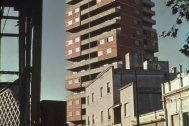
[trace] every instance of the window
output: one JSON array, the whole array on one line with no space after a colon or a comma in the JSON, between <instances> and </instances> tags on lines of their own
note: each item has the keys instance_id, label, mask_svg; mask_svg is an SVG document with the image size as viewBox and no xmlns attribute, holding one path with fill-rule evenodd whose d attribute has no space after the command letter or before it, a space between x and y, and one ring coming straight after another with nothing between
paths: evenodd
<instances>
[{"instance_id":1,"label":"window","mask_svg":"<svg viewBox=\"0 0 189 126\"><path fill-rule=\"evenodd\" d=\"M114 41L113 40L113 36L109 37L108 38L108 42Z\"/></svg>"},{"instance_id":2,"label":"window","mask_svg":"<svg viewBox=\"0 0 189 126\"><path fill-rule=\"evenodd\" d=\"M179 118L178 114L173 115L171 116L172 120L172 126L179 126Z\"/></svg>"},{"instance_id":3,"label":"window","mask_svg":"<svg viewBox=\"0 0 189 126\"><path fill-rule=\"evenodd\" d=\"M111 92L110 91L110 85L108 81L107 86L107 93Z\"/></svg>"},{"instance_id":4,"label":"window","mask_svg":"<svg viewBox=\"0 0 189 126\"><path fill-rule=\"evenodd\" d=\"M137 30L136 33L138 35L140 35L140 31Z\"/></svg>"},{"instance_id":5,"label":"window","mask_svg":"<svg viewBox=\"0 0 189 126\"><path fill-rule=\"evenodd\" d=\"M189 126L189 112L185 112L187 113L183 113L183 123L184 125L182 126Z\"/></svg>"},{"instance_id":6,"label":"window","mask_svg":"<svg viewBox=\"0 0 189 126\"><path fill-rule=\"evenodd\" d=\"M137 19L134 19L134 23L137 24L138 24L138 23Z\"/></svg>"},{"instance_id":7,"label":"window","mask_svg":"<svg viewBox=\"0 0 189 126\"><path fill-rule=\"evenodd\" d=\"M66 46L70 45L74 42L72 40L68 40L67 42L66 40Z\"/></svg>"},{"instance_id":8,"label":"window","mask_svg":"<svg viewBox=\"0 0 189 126\"><path fill-rule=\"evenodd\" d=\"M72 116L72 112L70 112L69 111L68 116Z\"/></svg>"},{"instance_id":9,"label":"window","mask_svg":"<svg viewBox=\"0 0 189 126\"><path fill-rule=\"evenodd\" d=\"M102 44L104 44L104 39L100 40L99 41L100 46Z\"/></svg>"},{"instance_id":10,"label":"window","mask_svg":"<svg viewBox=\"0 0 189 126\"><path fill-rule=\"evenodd\" d=\"M68 21L68 26L71 25L72 25L72 20Z\"/></svg>"},{"instance_id":11,"label":"window","mask_svg":"<svg viewBox=\"0 0 189 126\"><path fill-rule=\"evenodd\" d=\"M72 11L69 11L68 14L68 16L71 16L72 15Z\"/></svg>"},{"instance_id":12,"label":"window","mask_svg":"<svg viewBox=\"0 0 189 126\"><path fill-rule=\"evenodd\" d=\"M151 33L151 36L154 37L154 33Z\"/></svg>"},{"instance_id":13,"label":"window","mask_svg":"<svg viewBox=\"0 0 189 126\"><path fill-rule=\"evenodd\" d=\"M101 1L102 0L97 0L97 3L100 3Z\"/></svg>"},{"instance_id":14,"label":"window","mask_svg":"<svg viewBox=\"0 0 189 126\"><path fill-rule=\"evenodd\" d=\"M127 103L125 104L124 105L124 114L126 117L129 116L129 104Z\"/></svg>"},{"instance_id":15,"label":"window","mask_svg":"<svg viewBox=\"0 0 189 126\"><path fill-rule=\"evenodd\" d=\"M74 83L78 83L79 81L79 79L75 79L74 82Z\"/></svg>"},{"instance_id":16,"label":"window","mask_svg":"<svg viewBox=\"0 0 189 126\"><path fill-rule=\"evenodd\" d=\"M73 72L73 74L77 74L77 72Z\"/></svg>"},{"instance_id":17,"label":"window","mask_svg":"<svg viewBox=\"0 0 189 126\"><path fill-rule=\"evenodd\" d=\"M68 101L67 104L67 106L71 106L73 104L72 101Z\"/></svg>"},{"instance_id":18,"label":"window","mask_svg":"<svg viewBox=\"0 0 189 126\"><path fill-rule=\"evenodd\" d=\"M92 116L92 124L94 124L94 113Z\"/></svg>"},{"instance_id":19,"label":"window","mask_svg":"<svg viewBox=\"0 0 189 126\"><path fill-rule=\"evenodd\" d=\"M72 50L68 50L68 55L72 54Z\"/></svg>"},{"instance_id":20,"label":"window","mask_svg":"<svg viewBox=\"0 0 189 126\"><path fill-rule=\"evenodd\" d=\"M104 55L103 54L103 52L102 51L98 51L98 56Z\"/></svg>"},{"instance_id":21,"label":"window","mask_svg":"<svg viewBox=\"0 0 189 126\"><path fill-rule=\"evenodd\" d=\"M72 80L69 80L69 85L72 84Z\"/></svg>"},{"instance_id":22,"label":"window","mask_svg":"<svg viewBox=\"0 0 189 126\"><path fill-rule=\"evenodd\" d=\"M140 45L140 42L137 40L135 40L135 45Z\"/></svg>"},{"instance_id":23,"label":"window","mask_svg":"<svg viewBox=\"0 0 189 126\"><path fill-rule=\"evenodd\" d=\"M138 14L139 14L139 10L135 10L135 13Z\"/></svg>"},{"instance_id":24,"label":"window","mask_svg":"<svg viewBox=\"0 0 189 126\"><path fill-rule=\"evenodd\" d=\"M78 46L76 49L75 47L75 52L79 52L80 50L80 48Z\"/></svg>"},{"instance_id":25,"label":"window","mask_svg":"<svg viewBox=\"0 0 189 126\"><path fill-rule=\"evenodd\" d=\"M88 118L88 125L90 125L89 115Z\"/></svg>"},{"instance_id":26,"label":"window","mask_svg":"<svg viewBox=\"0 0 189 126\"><path fill-rule=\"evenodd\" d=\"M75 23L79 22L80 20L78 16L76 19L75 17Z\"/></svg>"},{"instance_id":27,"label":"window","mask_svg":"<svg viewBox=\"0 0 189 126\"><path fill-rule=\"evenodd\" d=\"M110 110L109 108L108 111L108 119L111 119Z\"/></svg>"},{"instance_id":28,"label":"window","mask_svg":"<svg viewBox=\"0 0 189 126\"><path fill-rule=\"evenodd\" d=\"M110 47L108 50L107 48L107 54L111 53L112 51Z\"/></svg>"},{"instance_id":29,"label":"window","mask_svg":"<svg viewBox=\"0 0 189 126\"><path fill-rule=\"evenodd\" d=\"M80 115L80 111L76 111L76 115Z\"/></svg>"},{"instance_id":30,"label":"window","mask_svg":"<svg viewBox=\"0 0 189 126\"><path fill-rule=\"evenodd\" d=\"M75 13L79 12L79 8L76 8L75 11Z\"/></svg>"},{"instance_id":31,"label":"window","mask_svg":"<svg viewBox=\"0 0 189 126\"><path fill-rule=\"evenodd\" d=\"M102 97L102 93L103 87L101 87L100 90L100 97Z\"/></svg>"},{"instance_id":32,"label":"window","mask_svg":"<svg viewBox=\"0 0 189 126\"><path fill-rule=\"evenodd\" d=\"M103 121L103 111L101 111L101 121Z\"/></svg>"},{"instance_id":33,"label":"window","mask_svg":"<svg viewBox=\"0 0 189 126\"><path fill-rule=\"evenodd\" d=\"M89 104L89 96L87 96L87 104Z\"/></svg>"},{"instance_id":34,"label":"window","mask_svg":"<svg viewBox=\"0 0 189 126\"><path fill-rule=\"evenodd\" d=\"M92 102L94 102L94 93L92 93Z\"/></svg>"},{"instance_id":35,"label":"window","mask_svg":"<svg viewBox=\"0 0 189 126\"><path fill-rule=\"evenodd\" d=\"M77 100L76 99L75 104L79 104L80 102L81 101Z\"/></svg>"},{"instance_id":36,"label":"window","mask_svg":"<svg viewBox=\"0 0 189 126\"><path fill-rule=\"evenodd\" d=\"M79 42L80 41L80 37L76 37L78 38L75 38L75 42Z\"/></svg>"},{"instance_id":37,"label":"window","mask_svg":"<svg viewBox=\"0 0 189 126\"><path fill-rule=\"evenodd\" d=\"M155 41L153 42L152 40L152 46L155 46Z\"/></svg>"}]
</instances>

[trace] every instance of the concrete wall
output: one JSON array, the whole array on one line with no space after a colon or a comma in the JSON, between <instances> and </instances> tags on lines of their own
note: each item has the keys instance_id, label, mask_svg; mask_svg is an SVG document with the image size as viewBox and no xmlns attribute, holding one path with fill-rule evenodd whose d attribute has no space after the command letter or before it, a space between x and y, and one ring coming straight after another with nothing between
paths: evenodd
<instances>
[{"instance_id":1,"label":"concrete wall","mask_svg":"<svg viewBox=\"0 0 189 126\"><path fill-rule=\"evenodd\" d=\"M131 117L127 117L123 116L123 112L122 114L121 117L126 121L122 123L128 123L129 119L131 124L131 119L134 119L134 101L133 103L134 98L133 87L131 86L120 93L119 90L122 87L130 85L128 84L135 81L135 70L129 70L117 68L109 67L109 70L106 71L101 73L94 82L90 84L86 89L86 99L87 97L86 104L87 102L86 111L87 119L86 123L88 124L88 118L90 122L90 126L92 123L92 115L94 115L94 119L95 125L106 125L113 124L114 122L114 114L113 109L116 104L122 102L121 111L122 113L124 108L124 103L131 103L130 110ZM139 111L141 114L144 113L157 110L162 108L161 101L160 103L161 97L161 85L164 81L164 72L155 70L137 70L136 73L137 82L139 90L140 89L146 89L150 90L153 89L151 92L144 92L138 94L139 98ZM107 83L111 84L110 85L110 93L107 93ZM110 109L111 117L111 119L108 119L108 109ZM104 121L101 121L101 111L103 111L103 117ZM102 86L102 97L100 97L100 90ZM156 92L152 92L154 89L158 91ZM92 103L92 93L94 101ZM89 105L88 102L88 97L89 99ZM146 106L150 106L148 107L146 109Z\"/></svg>"},{"instance_id":2,"label":"concrete wall","mask_svg":"<svg viewBox=\"0 0 189 126\"><path fill-rule=\"evenodd\" d=\"M92 125L92 115L94 115L94 124L99 126L104 125L104 126L109 125L111 124L112 114L112 109L110 109L111 119L108 119L108 109L112 107L113 105L113 88L112 73L112 69L109 69L108 71L101 76L95 81L90 85L87 87L86 88L86 108L86 123L88 126L88 121L90 122L89 125ZM110 92L108 94L107 91L107 83L109 83L110 88ZM101 111L103 111L103 121L101 121ZM102 97L99 95L101 95L101 91L100 90L102 86ZM94 101L92 103L92 94L93 92L93 97ZM88 102L88 97L89 99L89 105Z\"/></svg>"},{"instance_id":3,"label":"concrete wall","mask_svg":"<svg viewBox=\"0 0 189 126\"><path fill-rule=\"evenodd\" d=\"M169 72L169 66L168 61L145 61L143 64L143 68L146 70L162 70L166 72Z\"/></svg>"},{"instance_id":4,"label":"concrete wall","mask_svg":"<svg viewBox=\"0 0 189 126\"><path fill-rule=\"evenodd\" d=\"M185 124L183 123L184 121L183 117L185 113L189 113L189 78L189 74L187 73L184 75L182 75L183 82L183 86L181 88L180 82L181 84L181 79L180 77L173 80L173 81L162 84L163 95L164 103L164 109L167 110L165 114L168 121L167 122L167 126L172 126L173 124L173 116L176 117L177 115L177 119L175 119L177 123L177 124L174 125L182 126L186 126L189 124ZM187 119L189 117L188 115Z\"/></svg>"},{"instance_id":5,"label":"concrete wall","mask_svg":"<svg viewBox=\"0 0 189 126\"><path fill-rule=\"evenodd\" d=\"M133 121L136 122L135 118L135 114L134 109L135 111L134 100L134 90L133 83L129 84L128 85L128 86L121 90L120 91L120 101L122 105L121 110L121 122L123 126L128 126L126 125L131 126L133 123L134 125ZM129 112L128 111L128 116L125 115L125 111L124 104L128 104L128 108Z\"/></svg>"}]
</instances>

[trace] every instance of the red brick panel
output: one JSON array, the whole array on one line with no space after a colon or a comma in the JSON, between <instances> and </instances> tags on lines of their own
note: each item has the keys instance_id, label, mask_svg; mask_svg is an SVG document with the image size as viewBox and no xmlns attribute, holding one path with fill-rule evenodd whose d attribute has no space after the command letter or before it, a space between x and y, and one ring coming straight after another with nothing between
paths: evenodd
<instances>
[{"instance_id":1,"label":"red brick panel","mask_svg":"<svg viewBox=\"0 0 189 126\"><path fill-rule=\"evenodd\" d=\"M80 37L77 37L69 40L66 40L65 47L65 59L69 59L75 57L80 56L81 52L80 39ZM70 44L68 44L70 40L73 42ZM77 43L76 40L78 38L79 38L79 40ZM77 53L76 50L79 49L79 50ZM73 50L70 52L68 51Z\"/></svg>"},{"instance_id":2,"label":"red brick panel","mask_svg":"<svg viewBox=\"0 0 189 126\"><path fill-rule=\"evenodd\" d=\"M140 41L137 39L133 37L132 39L131 37L118 34L117 37L117 42L118 48L117 46L118 54L119 56L124 57L126 53L131 52L143 52L144 48L143 42L142 40ZM138 45L135 44L135 40L137 40L141 43Z\"/></svg>"},{"instance_id":3,"label":"red brick panel","mask_svg":"<svg viewBox=\"0 0 189 126\"><path fill-rule=\"evenodd\" d=\"M112 2L114 2L114 0L101 0L101 2L97 3L97 6L100 7L108 4Z\"/></svg>"},{"instance_id":4,"label":"red brick panel","mask_svg":"<svg viewBox=\"0 0 189 126\"><path fill-rule=\"evenodd\" d=\"M153 41L148 40L147 43L147 49L151 51L156 52L158 51L158 43Z\"/></svg>"},{"instance_id":5,"label":"red brick panel","mask_svg":"<svg viewBox=\"0 0 189 126\"><path fill-rule=\"evenodd\" d=\"M122 34L126 36L133 37L134 38L143 40L143 30L141 29L137 29L132 27L128 25L127 26L122 24L121 25L121 34ZM137 31L140 31L140 34L137 34Z\"/></svg>"},{"instance_id":6,"label":"red brick panel","mask_svg":"<svg viewBox=\"0 0 189 126\"><path fill-rule=\"evenodd\" d=\"M102 51L102 55L100 56L98 56L98 60L100 61L101 60L112 58L117 56L117 50L116 39L116 35L112 35L114 36L109 36L105 38L102 39L104 39L104 43L102 44L100 44L100 40L102 40L101 38L98 43L99 44L98 47L98 52L101 51ZM108 42L108 39L109 37L113 37L113 41ZM109 48L110 53L106 52L108 51Z\"/></svg>"},{"instance_id":7,"label":"red brick panel","mask_svg":"<svg viewBox=\"0 0 189 126\"><path fill-rule=\"evenodd\" d=\"M140 19L142 19L142 11L143 13L142 8L141 6L138 8L131 6L127 4L121 4L120 7L120 13L126 15L127 16L134 17Z\"/></svg>"},{"instance_id":8,"label":"red brick panel","mask_svg":"<svg viewBox=\"0 0 189 126\"><path fill-rule=\"evenodd\" d=\"M81 19L80 18L80 9L79 7L79 11L75 13L75 10L76 8L71 11L72 12L72 15L68 16L68 14L70 11L66 12L65 15L65 29L66 31L76 27L80 26ZM70 25L68 25L68 22L71 21L72 19L72 24ZM79 18L79 21L77 22L76 23L76 18Z\"/></svg>"},{"instance_id":9,"label":"red brick panel","mask_svg":"<svg viewBox=\"0 0 189 126\"><path fill-rule=\"evenodd\" d=\"M76 98L78 99L67 100L67 121L80 120L81 120L82 115L81 110L81 98ZM70 103L71 101L71 105Z\"/></svg>"},{"instance_id":10,"label":"red brick panel","mask_svg":"<svg viewBox=\"0 0 189 126\"><path fill-rule=\"evenodd\" d=\"M146 32L147 46L149 50L156 52L158 51L158 42L157 33L149 31L146 31Z\"/></svg>"},{"instance_id":11,"label":"red brick panel","mask_svg":"<svg viewBox=\"0 0 189 126\"><path fill-rule=\"evenodd\" d=\"M148 40L157 40L157 33L155 32L146 31L147 34L146 37Z\"/></svg>"},{"instance_id":12,"label":"red brick panel","mask_svg":"<svg viewBox=\"0 0 189 126\"><path fill-rule=\"evenodd\" d=\"M65 87L67 90L72 89L73 89L81 87L81 78L80 77L78 78L70 79L65 81Z\"/></svg>"},{"instance_id":13,"label":"red brick panel","mask_svg":"<svg viewBox=\"0 0 189 126\"><path fill-rule=\"evenodd\" d=\"M140 0L119 0L120 3L129 5L135 7L140 8L142 5L142 1Z\"/></svg>"},{"instance_id":14,"label":"red brick panel","mask_svg":"<svg viewBox=\"0 0 189 126\"><path fill-rule=\"evenodd\" d=\"M143 21L141 19L129 16L127 16L123 14L121 14L121 20L120 20L122 25L125 25L136 28L137 29L143 29L143 27L142 27L143 25Z\"/></svg>"}]
</instances>

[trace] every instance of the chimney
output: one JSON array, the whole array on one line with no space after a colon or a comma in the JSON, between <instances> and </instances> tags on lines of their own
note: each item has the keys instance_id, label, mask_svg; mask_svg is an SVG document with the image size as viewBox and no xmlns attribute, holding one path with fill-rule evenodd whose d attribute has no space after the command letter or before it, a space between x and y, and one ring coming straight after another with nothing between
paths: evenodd
<instances>
[{"instance_id":1,"label":"chimney","mask_svg":"<svg viewBox=\"0 0 189 126\"><path fill-rule=\"evenodd\" d=\"M171 69L171 72L176 74L177 73L177 69L178 68L174 67Z\"/></svg>"}]
</instances>

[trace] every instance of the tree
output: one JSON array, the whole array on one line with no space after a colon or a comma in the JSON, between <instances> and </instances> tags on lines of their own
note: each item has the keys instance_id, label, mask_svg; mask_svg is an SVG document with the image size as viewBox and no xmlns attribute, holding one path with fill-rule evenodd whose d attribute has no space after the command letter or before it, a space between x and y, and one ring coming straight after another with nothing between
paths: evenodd
<instances>
[{"instance_id":1,"label":"tree","mask_svg":"<svg viewBox=\"0 0 189 126\"><path fill-rule=\"evenodd\" d=\"M171 37L176 38L177 36L177 34L179 30L177 27L177 25L181 25L182 24L182 20L185 19L187 21L189 21L189 0L169 0L166 2L166 6L169 7L171 7L172 11L172 15L178 15L178 16L175 23L169 31L163 31L162 34L158 37ZM189 57L189 34L186 40L186 43L179 51L188 57Z\"/></svg>"}]
</instances>

